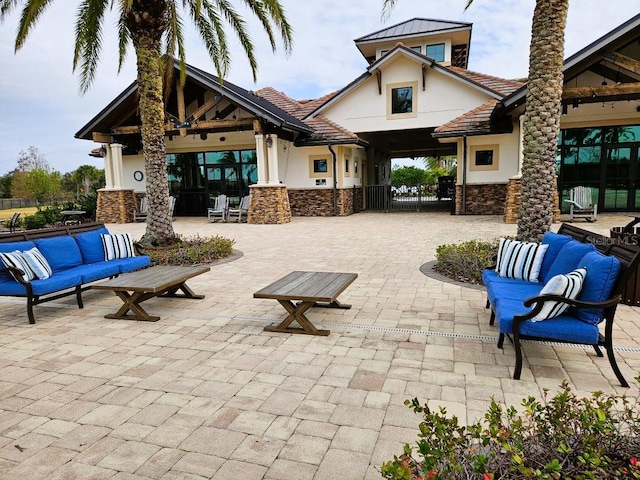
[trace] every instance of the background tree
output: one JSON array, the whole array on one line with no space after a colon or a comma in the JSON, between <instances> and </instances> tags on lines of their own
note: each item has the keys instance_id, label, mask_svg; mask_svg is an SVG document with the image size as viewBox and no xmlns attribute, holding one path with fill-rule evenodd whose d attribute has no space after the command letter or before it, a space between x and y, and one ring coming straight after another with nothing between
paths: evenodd
<instances>
[{"instance_id":1,"label":"background tree","mask_svg":"<svg viewBox=\"0 0 640 480\"><path fill-rule=\"evenodd\" d=\"M51 199L60 193L60 176L59 172L53 171L44 156L36 147L30 146L27 150L20 151L17 163L17 167L12 176L11 193L14 198L35 198L40 204L46 199Z\"/></svg>"},{"instance_id":2,"label":"background tree","mask_svg":"<svg viewBox=\"0 0 640 480\"><path fill-rule=\"evenodd\" d=\"M568 8L568 0L536 0L533 16L529 60L529 71L523 127L523 153L521 201L518 222L517 239L537 241L551 227L557 194L557 182L555 168L555 159L560 128L562 92L563 88L564 38ZM399 0L383 0L382 15L386 17ZM465 10L472 4L474 0L468 0Z\"/></svg>"},{"instance_id":3,"label":"background tree","mask_svg":"<svg viewBox=\"0 0 640 480\"><path fill-rule=\"evenodd\" d=\"M15 172L12 171L0 176L0 197L5 198L12 198L12 190L11 186L13 178Z\"/></svg>"},{"instance_id":4,"label":"background tree","mask_svg":"<svg viewBox=\"0 0 640 480\"><path fill-rule=\"evenodd\" d=\"M414 186L425 183L426 171L415 166L407 166L399 167L395 166L391 171L391 185L395 187L400 187L403 185L410 186Z\"/></svg>"},{"instance_id":5,"label":"background tree","mask_svg":"<svg viewBox=\"0 0 640 480\"><path fill-rule=\"evenodd\" d=\"M82 193L87 194L96 190L99 188L104 187L105 183L105 174L104 169L98 169L97 167L90 165L82 165L71 173L71 180L74 186L74 193L78 195Z\"/></svg>"},{"instance_id":6,"label":"background tree","mask_svg":"<svg viewBox=\"0 0 640 480\"><path fill-rule=\"evenodd\" d=\"M149 212L146 232L140 243L150 245L167 244L176 240L168 210L169 195L164 137L163 77L170 78L173 72L174 56L177 50L181 71L180 80L183 85L185 80L184 15L189 17L203 41L221 80L226 75L230 62L229 46L224 26L229 25L237 37L248 59L255 82L257 71L257 63L254 53L254 47L246 29L246 23L232 5L241 3L256 17L266 33L272 49L276 50L275 26L287 52L291 47L292 33L279 0L243 0L239 2L218 0L82 0L79 5L76 23L76 40L72 68L80 70L80 91L86 92L95 77L96 67L102 48L102 30L108 8L117 9L119 42L118 47L121 68L129 44L133 45L136 57L141 132L147 182L146 194L149 200ZM19 5L22 9L15 45L16 52L24 45L29 33L52 0L0 0L0 20L4 20ZM165 81L167 87L171 84Z\"/></svg>"}]
</instances>

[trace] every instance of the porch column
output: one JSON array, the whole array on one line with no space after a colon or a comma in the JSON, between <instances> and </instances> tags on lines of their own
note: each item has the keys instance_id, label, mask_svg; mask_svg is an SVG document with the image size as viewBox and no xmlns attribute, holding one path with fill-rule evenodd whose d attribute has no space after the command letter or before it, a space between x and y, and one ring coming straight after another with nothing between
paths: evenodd
<instances>
[{"instance_id":1,"label":"porch column","mask_svg":"<svg viewBox=\"0 0 640 480\"><path fill-rule=\"evenodd\" d=\"M265 150L264 135L256 133L255 135L256 147L256 158L258 179L257 182L258 185L264 185L268 182L266 181L267 175L267 167L265 154Z\"/></svg>"},{"instance_id":2,"label":"porch column","mask_svg":"<svg viewBox=\"0 0 640 480\"><path fill-rule=\"evenodd\" d=\"M268 170L269 175L268 178L268 184L279 184L278 157L278 139L277 135L271 134L265 138L265 144L267 148Z\"/></svg>"},{"instance_id":3,"label":"porch column","mask_svg":"<svg viewBox=\"0 0 640 480\"><path fill-rule=\"evenodd\" d=\"M124 179L123 174L122 158L122 154L123 144L114 143L110 145L112 157L113 177L113 187L117 189L123 188Z\"/></svg>"},{"instance_id":4,"label":"porch column","mask_svg":"<svg viewBox=\"0 0 640 480\"><path fill-rule=\"evenodd\" d=\"M105 189L114 189L113 159L111 150L107 144L103 144L102 147L105 152L104 160L105 176Z\"/></svg>"}]
</instances>

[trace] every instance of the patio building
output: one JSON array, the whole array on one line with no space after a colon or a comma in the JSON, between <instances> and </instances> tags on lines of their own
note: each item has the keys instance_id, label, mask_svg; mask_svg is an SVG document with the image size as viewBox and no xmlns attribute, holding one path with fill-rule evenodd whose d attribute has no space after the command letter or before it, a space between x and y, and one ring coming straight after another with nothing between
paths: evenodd
<instances>
[{"instance_id":1,"label":"patio building","mask_svg":"<svg viewBox=\"0 0 640 480\"><path fill-rule=\"evenodd\" d=\"M516 221L522 151L521 124L526 94L525 80L500 78L467 70L472 23L415 18L356 39L355 44L369 64L364 73L340 90L313 100L297 101L270 87L250 91L189 65L185 86L175 85L166 106L165 128L170 194L177 198L176 215L204 215L218 193L224 193L237 203L243 195L250 193L249 223L286 223L293 216L348 215L374 206L369 190L389 187L393 158L454 155L457 159L456 214L499 214L511 223ZM638 156L640 151L640 15L636 16L566 60L561 143L558 156L559 208L573 185L588 185L598 197L599 211L632 211L640 208ZM102 144L92 153L105 158L106 187L99 192L98 219L109 222L127 222L145 186L135 82L77 132L76 137Z\"/></svg>"}]
</instances>

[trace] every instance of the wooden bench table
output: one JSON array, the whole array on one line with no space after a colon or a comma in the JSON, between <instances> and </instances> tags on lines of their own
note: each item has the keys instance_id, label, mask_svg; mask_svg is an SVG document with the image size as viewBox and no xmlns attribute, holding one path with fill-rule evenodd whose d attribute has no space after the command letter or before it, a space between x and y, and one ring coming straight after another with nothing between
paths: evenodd
<instances>
[{"instance_id":1,"label":"wooden bench table","mask_svg":"<svg viewBox=\"0 0 640 480\"><path fill-rule=\"evenodd\" d=\"M142 270L123 274L107 281L93 285L93 289L112 290L124 303L120 309L114 314L108 314L104 318L150 321L156 322L161 317L149 315L140 304L149 299L156 297L172 297L194 299L202 299L205 295L197 295L185 284L186 280L209 271L211 267L205 266L196 267L174 266L155 266ZM176 293L182 290L182 294ZM133 314L128 314L129 310Z\"/></svg>"},{"instance_id":2,"label":"wooden bench table","mask_svg":"<svg viewBox=\"0 0 640 480\"><path fill-rule=\"evenodd\" d=\"M357 274L351 273L317 272L295 271L254 293L254 298L276 299L288 313L287 317L277 326L266 326L264 331L319 335L327 336L331 331L317 329L304 314L311 307L320 307L348 309L352 306L343 304L337 301L337 297L357 278ZM301 328L289 326L295 320Z\"/></svg>"}]
</instances>

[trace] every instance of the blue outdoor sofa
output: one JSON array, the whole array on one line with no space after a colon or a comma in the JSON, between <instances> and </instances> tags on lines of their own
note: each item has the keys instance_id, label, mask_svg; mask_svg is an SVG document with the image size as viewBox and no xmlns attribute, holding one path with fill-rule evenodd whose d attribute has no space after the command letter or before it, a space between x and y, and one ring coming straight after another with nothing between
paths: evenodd
<instances>
[{"instance_id":1,"label":"blue outdoor sofa","mask_svg":"<svg viewBox=\"0 0 640 480\"><path fill-rule=\"evenodd\" d=\"M598 356L603 356L600 347L604 347L615 375L623 387L629 387L618 366L614 355L612 334L615 313L630 276L635 274L640 258L640 250L637 246L618 243L611 239L564 223L557 233L547 232L540 243L546 247L537 282L502 276L492 268L483 270L483 278L487 291L487 308L491 309L490 324L498 323L499 333L498 347L502 349L505 335L511 339L515 348L516 360L513 378L520 379L522 367L521 339L587 345L593 346ZM586 269L586 275L579 294L572 300L563 295L539 295L542 288L554 277L560 274L568 274L582 268ZM540 320L551 307L566 303L570 307L558 316Z\"/></svg>"},{"instance_id":2,"label":"blue outdoor sofa","mask_svg":"<svg viewBox=\"0 0 640 480\"><path fill-rule=\"evenodd\" d=\"M49 278L26 280L22 269L6 266L0 261L0 296L26 297L27 301L27 311L29 323L35 324L33 306L70 295L76 295L78 307L83 309L82 292L90 288L89 283L146 267L150 264L149 256L137 256L132 252L130 257L105 260L105 252L101 235L109 233L102 223L93 223L47 229L34 230L0 235L0 252L28 251L36 247L45 259L52 273Z\"/></svg>"}]
</instances>

